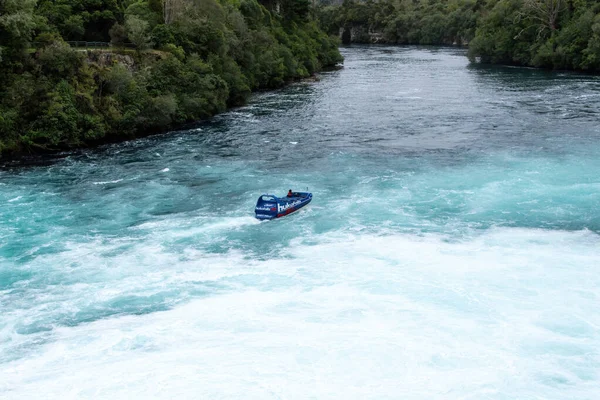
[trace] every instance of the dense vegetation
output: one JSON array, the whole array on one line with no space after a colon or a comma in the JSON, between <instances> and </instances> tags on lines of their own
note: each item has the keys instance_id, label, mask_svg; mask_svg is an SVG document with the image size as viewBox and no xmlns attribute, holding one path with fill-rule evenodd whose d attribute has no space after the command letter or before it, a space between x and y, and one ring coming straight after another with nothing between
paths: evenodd
<instances>
[{"instance_id":1,"label":"dense vegetation","mask_svg":"<svg viewBox=\"0 0 600 400\"><path fill-rule=\"evenodd\" d=\"M142 133L162 130L187 122L203 119L234 105L242 104L253 89L278 87L291 80L308 76L321 68L341 62L336 41L322 32L311 17L308 0L282 0L277 2L250 0L0 0L0 154L50 151L133 137ZM109 42L114 46L108 53L75 48L66 42L75 40Z\"/></svg>"},{"instance_id":2,"label":"dense vegetation","mask_svg":"<svg viewBox=\"0 0 600 400\"><path fill-rule=\"evenodd\" d=\"M399 44L444 44L463 43L471 39L475 33L477 11L481 8L481 1L473 0L440 0L424 1L402 0L361 1L355 0L346 0L340 5L322 5L318 11L319 19L323 29L331 34L343 32L349 37L343 37L345 42L365 43L376 42Z\"/></svg>"},{"instance_id":3,"label":"dense vegetation","mask_svg":"<svg viewBox=\"0 0 600 400\"><path fill-rule=\"evenodd\" d=\"M469 58L481 62L600 72L600 2L596 0L393 0L369 1L346 0L340 5L321 5L318 12L323 29L331 34L343 32L344 41L361 43L376 42L400 44L469 44Z\"/></svg>"},{"instance_id":4,"label":"dense vegetation","mask_svg":"<svg viewBox=\"0 0 600 400\"><path fill-rule=\"evenodd\" d=\"M472 59L479 57L485 63L501 63L559 69L581 70L600 73L600 2L593 0L499 0L489 4L488 8L478 21L476 36L470 44L469 54Z\"/></svg>"}]
</instances>

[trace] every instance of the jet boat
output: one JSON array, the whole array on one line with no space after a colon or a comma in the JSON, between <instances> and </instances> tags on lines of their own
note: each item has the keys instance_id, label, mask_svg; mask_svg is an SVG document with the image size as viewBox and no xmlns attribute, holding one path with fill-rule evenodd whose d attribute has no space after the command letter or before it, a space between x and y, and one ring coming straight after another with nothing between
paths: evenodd
<instances>
[{"instance_id":1,"label":"jet boat","mask_svg":"<svg viewBox=\"0 0 600 400\"><path fill-rule=\"evenodd\" d=\"M282 197L266 194L262 195L258 200L255 208L256 218L262 220L268 220L282 217L290 214L296 211L310 203L312 199L312 193L306 192L293 192L291 196Z\"/></svg>"}]
</instances>

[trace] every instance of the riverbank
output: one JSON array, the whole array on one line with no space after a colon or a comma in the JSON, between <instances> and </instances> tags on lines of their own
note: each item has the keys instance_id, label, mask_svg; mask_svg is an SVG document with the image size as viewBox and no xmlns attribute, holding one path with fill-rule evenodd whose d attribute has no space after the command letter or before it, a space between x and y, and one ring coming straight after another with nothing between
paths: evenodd
<instances>
[{"instance_id":1,"label":"riverbank","mask_svg":"<svg viewBox=\"0 0 600 400\"><path fill-rule=\"evenodd\" d=\"M230 106L220 112L201 120L197 120L152 130L150 129L142 129L131 136L126 137L112 136L106 137L96 140L91 140L83 144L75 146L56 149L48 149L38 148L31 151L24 151L24 150L0 153L0 168L11 168L17 166L26 166L47 165L70 155L80 150L87 150L97 148L106 145L114 144L172 132L191 130L195 129L223 112L233 111L245 106L245 103ZM297 78L283 83L280 87L265 89L256 89L251 93L256 94L267 92L271 92L283 89L289 85L304 83L315 83L320 81L320 73L325 72L337 71L343 68L343 63L324 67L319 71L314 73L307 77ZM110 57L110 52L103 50L104 55Z\"/></svg>"},{"instance_id":2,"label":"riverbank","mask_svg":"<svg viewBox=\"0 0 600 400\"><path fill-rule=\"evenodd\" d=\"M168 15L152 1L139 1L125 9L116 6L111 12L111 21L85 22L80 35L98 36L119 45L127 41L135 45L136 51L129 50L124 54L102 51L80 51L71 47L65 40L72 39L73 29L57 21L56 12L67 13L75 20L89 16L96 4L82 10L74 6L59 6L43 1L0 6L1 39L0 90L0 157L50 153L125 140L174 129L209 118L229 108L245 104L250 93L257 90L279 88L289 82L313 76L317 72L342 61L335 39L322 32L308 14L308 8L279 8L276 3L268 9L255 0L219 3L211 0L202 3L184 0ZM19 29L3 23L11 18L24 18L32 22ZM36 49L32 52L32 38Z\"/></svg>"},{"instance_id":3,"label":"riverbank","mask_svg":"<svg viewBox=\"0 0 600 400\"><path fill-rule=\"evenodd\" d=\"M528 1L494 0L483 3L471 0L433 1L425 3L398 2L389 0L363 2L350 0L336 5L322 5L317 12L322 29L333 35L337 35L345 43L366 43L444 45L468 45L470 61L488 64L523 66L555 70L570 70L596 74L600 72L600 5L593 2L580 2L567 5L560 2L549 4L536 0Z\"/></svg>"}]
</instances>

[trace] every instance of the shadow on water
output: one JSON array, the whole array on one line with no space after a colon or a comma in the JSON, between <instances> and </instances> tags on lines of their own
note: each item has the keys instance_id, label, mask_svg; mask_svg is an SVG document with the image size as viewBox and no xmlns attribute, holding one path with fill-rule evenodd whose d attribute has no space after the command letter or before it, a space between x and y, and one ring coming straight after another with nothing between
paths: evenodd
<instances>
[{"instance_id":1,"label":"shadow on water","mask_svg":"<svg viewBox=\"0 0 600 400\"><path fill-rule=\"evenodd\" d=\"M490 80L502 83L504 87L510 88L530 90L542 90L552 87L581 83L591 90L600 88L600 77L593 76L584 73L569 71L555 71L526 67L482 64L478 63L469 63L467 67L468 71L473 72L472 76L476 79Z\"/></svg>"}]
</instances>

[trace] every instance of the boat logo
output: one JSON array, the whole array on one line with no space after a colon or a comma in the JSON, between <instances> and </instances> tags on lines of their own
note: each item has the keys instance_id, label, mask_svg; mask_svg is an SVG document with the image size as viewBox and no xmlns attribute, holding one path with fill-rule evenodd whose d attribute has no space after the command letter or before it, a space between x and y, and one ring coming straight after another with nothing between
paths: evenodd
<instances>
[{"instance_id":1,"label":"boat logo","mask_svg":"<svg viewBox=\"0 0 600 400\"><path fill-rule=\"evenodd\" d=\"M289 209L303 202L301 200L297 200L292 202L291 202L284 205L280 204L278 204L278 212L280 213Z\"/></svg>"},{"instance_id":2,"label":"boat logo","mask_svg":"<svg viewBox=\"0 0 600 400\"><path fill-rule=\"evenodd\" d=\"M255 207L255 211L276 211L276 204L268 203L264 203L259 206Z\"/></svg>"}]
</instances>

